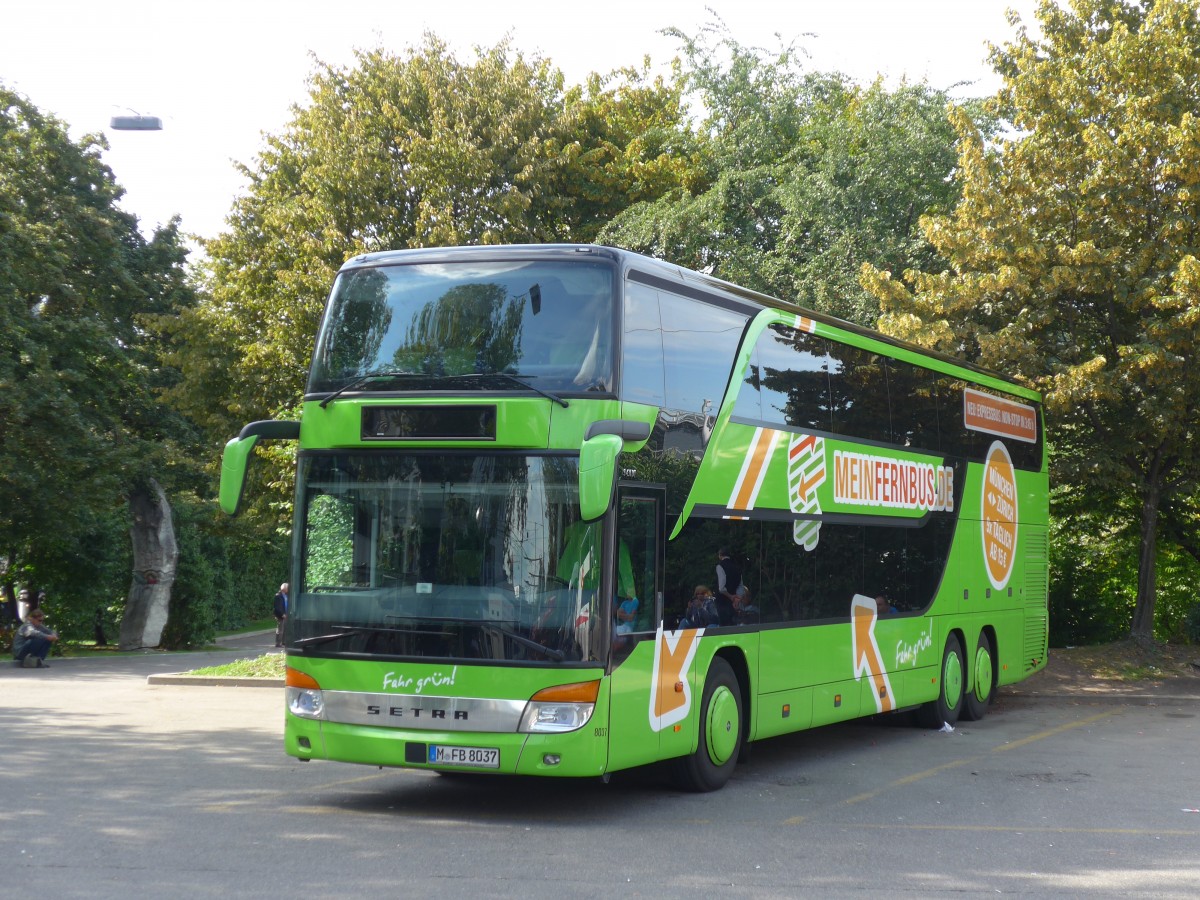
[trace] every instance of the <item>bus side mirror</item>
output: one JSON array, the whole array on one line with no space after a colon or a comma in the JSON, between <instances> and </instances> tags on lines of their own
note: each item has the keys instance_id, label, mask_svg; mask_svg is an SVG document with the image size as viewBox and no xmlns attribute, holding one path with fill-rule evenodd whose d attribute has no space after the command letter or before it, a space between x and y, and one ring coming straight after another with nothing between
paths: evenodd
<instances>
[{"instance_id":1,"label":"bus side mirror","mask_svg":"<svg viewBox=\"0 0 1200 900\"><path fill-rule=\"evenodd\" d=\"M276 421L268 420L251 423L244 427L238 437L229 441L223 450L219 494L219 505L227 515L236 516L240 508L250 456L259 438L270 439L299 439L301 423L292 421Z\"/></svg>"},{"instance_id":2,"label":"bus side mirror","mask_svg":"<svg viewBox=\"0 0 1200 900\"><path fill-rule=\"evenodd\" d=\"M595 421L589 425L580 452L579 477L579 488L581 516L584 521L591 521L603 515L610 506L614 494L617 459L628 441L631 445L640 445L648 439L651 433L650 423L635 420L613 419Z\"/></svg>"},{"instance_id":3,"label":"bus side mirror","mask_svg":"<svg viewBox=\"0 0 1200 900\"><path fill-rule=\"evenodd\" d=\"M579 480L579 491L581 518L585 521L591 521L603 515L611 504L615 485L616 462L625 442L617 434L600 434L585 440L580 449Z\"/></svg>"},{"instance_id":4,"label":"bus side mirror","mask_svg":"<svg viewBox=\"0 0 1200 900\"><path fill-rule=\"evenodd\" d=\"M236 516L240 508L250 455L258 439L257 435L246 438L239 437L231 440L225 445L222 458L219 494L219 503L222 510L230 516Z\"/></svg>"}]
</instances>

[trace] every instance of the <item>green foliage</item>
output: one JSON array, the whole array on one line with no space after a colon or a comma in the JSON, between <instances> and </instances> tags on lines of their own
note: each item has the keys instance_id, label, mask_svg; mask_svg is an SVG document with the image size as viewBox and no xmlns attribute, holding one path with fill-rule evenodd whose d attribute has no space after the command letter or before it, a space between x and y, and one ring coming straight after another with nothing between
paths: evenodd
<instances>
[{"instance_id":1,"label":"green foliage","mask_svg":"<svg viewBox=\"0 0 1200 900\"><path fill-rule=\"evenodd\" d=\"M185 496L175 499L175 525L180 557L169 617L162 639L162 646L172 649L201 646L212 641L218 631L240 627L270 611L273 597L280 583L287 578L288 547L282 536L270 541L260 540L254 531L222 518L212 503Z\"/></svg>"},{"instance_id":2,"label":"green foliage","mask_svg":"<svg viewBox=\"0 0 1200 900\"><path fill-rule=\"evenodd\" d=\"M1159 545L1157 563L1157 601L1155 607L1154 639L1165 642L1188 640L1188 621L1197 602L1197 586L1200 582L1200 565L1191 555L1168 543Z\"/></svg>"},{"instance_id":3,"label":"green foliage","mask_svg":"<svg viewBox=\"0 0 1200 900\"><path fill-rule=\"evenodd\" d=\"M306 559L308 582L317 585L336 585L348 583L353 566L353 505L331 496L316 497L309 510Z\"/></svg>"},{"instance_id":4,"label":"green foliage","mask_svg":"<svg viewBox=\"0 0 1200 900\"><path fill-rule=\"evenodd\" d=\"M77 537L77 543L67 546L41 570L46 574L37 581L39 589L47 591L47 608L52 627L68 640L93 640L98 615L109 640L115 642L119 620L128 588L132 562L129 538L129 515L124 504L97 514L82 504L73 521L66 525Z\"/></svg>"},{"instance_id":5,"label":"green foliage","mask_svg":"<svg viewBox=\"0 0 1200 900\"><path fill-rule=\"evenodd\" d=\"M1050 638L1052 646L1088 645L1112 642L1126 636L1136 602L1138 558L1140 539L1137 517L1130 509L1089 503L1082 505L1067 502L1061 490L1056 492L1051 538ZM1158 575L1153 639L1162 642L1195 639L1188 634L1197 604L1196 584L1200 584L1200 562L1169 543L1158 547L1157 569Z\"/></svg>"},{"instance_id":6,"label":"green foliage","mask_svg":"<svg viewBox=\"0 0 1200 900\"><path fill-rule=\"evenodd\" d=\"M684 83L695 104L707 112L695 135L703 172L657 200L638 203L601 231L601 240L649 253L812 308L872 326L879 307L858 283L858 268L865 261L888 267L929 266L935 259L917 224L922 212L950 210L958 189L948 178L955 164L954 134L946 115L947 95L921 83L887 91L880 82L860 88L838 74L804 72L797 51L785 47L775 54L741 46L717 25L693 38L676 31L685 48Z\"/></svg>"},{"instance_id":7,"label":"green foliage","mask_svg":"<svg viewBox=\"0 0 1200 900\"><path fill-rule=\"evenodd\" d=\"M1049 604L1050 646L1057 647L1088 645L1113 642L1126 634L1136 591L1136 537L1127 526L1122 530L1123 519L1086 511L1075 514L1060 508L1052 519L1051 536L1051 570Z\"/></svg>"},{"instance_id":8,"label":"green foliage","mask_svg":"<svg viewBox=\"0 0 1200 900\"><path fill-rule=\"evenodd\" d=\"M1138 524L1137 596L1131 632L1148 640L1156 628L1158 538L1164 533L1180 546L1197 543L1195 525L1178 513L1195 495L1200 474L1196 428L1200 418L1200 372L1194 365L1200 316L1200 153L1200 25L1194 0L1127 3L1114 0L1073 0L1067 8L1048 1L1040 4L1041 39L1020 28L1014 41L992 52L1005 84L991 107L1016 129L1009 138L991 146L964 116L956 116L962 198L953 214L924 217L924 234L951 268L905 271L901 280L877 267L864 266L862 283L883 302L885 329L1013 375L1044 391L1055 448L1052 476L1094 505L1114 504Z\"/></svg>"},{"instance_id":9,"label":"green foliage","mask_svg":"<svg viewBox=\"0 0 1200 900\"><path fill-rule=\"evenodd\" d=\"M1200 602L1194 601L1184 620L1184 635L1188 641L1194 644L1200 644Z\"/></svg>"},{"instance_id":10,"label":"green foliage","mask_svg":"<svg viewBox=\"0 0 1200 900\"><path fill-rule=\"evenodd\" d=\"M160 406L154 393L171 375L157 367L157 340L142 327L142 319L191 302L183 271L185 254L174 222L144 240L133 216L116 207L123 192L100 157L107 144L97 135L72 142L63 123L41 113L26 98L0 87L0 443L5 464L0 470L0 545L5 581L48 590L53 615L66 634L91 634L97 609L111 609L129 585L128 517L123 502L128 489L179 459L179 442L188 436L179 418Z\"/></svg>"},{"instance_id":11,"label":"green foliage","mask_svg":"<svg viewBox=\"0 0 1200 900\"><path fill-rule=\"evenodd\" d=\"M159 399L179 377L176 368L160 363L175 335L165 326L195 301L184 270L185 255L175 222L144 240L133 217L115 206L123 192L101 160L102 136L71 142L64 126L12 92L0 90L0 433L5 463L0 472L0 551L7 581L47 590L50 620L67 640L92 640L98 623L115 642L132 569L127 494L153 476L172 496L181 555L164 644L175 648L206 642L217 626L261 615L286 571L286 548L273 531L265 537L216 519L211 502L212 485L196 461L207 462L212 452L193 423Z\"/></svg>"}]
</instances>

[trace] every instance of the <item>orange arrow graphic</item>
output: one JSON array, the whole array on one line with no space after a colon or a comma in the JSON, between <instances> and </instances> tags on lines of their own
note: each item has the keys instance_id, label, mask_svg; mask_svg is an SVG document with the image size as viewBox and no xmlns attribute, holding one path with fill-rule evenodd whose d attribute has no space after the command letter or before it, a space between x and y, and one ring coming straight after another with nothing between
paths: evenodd
<instances>
[{"instance_id":1,"label":"orange arrow graphic","mask_svg":"<svg viewBox=\"0 0 1200 900\"><path fill-rule=\"evenodd\" d=\"M874 696L877 712L891 711L896 707L889 681L875 637L874 628L877 617L877 604L873 599L857 593L852 600L852 648L855 679L860 680L865 676L870 676L874 685Z\"/></svg>"},{"instance_id":2,"label":"orange arrow graphic","mask_svg":"<svg viewBox=\"0 0 1200 900\"><path fill-rule=\"evenodd\" d=\"M660 624L657 634L649 712L651 728L657 732L687 717L691 703L691 693L687 672L698 648L700 636L704 633L704 629L683 629L673 632L665 632ZM682 690L676 690L677 684L682 686Z\"/></svg>"}]
</instances>

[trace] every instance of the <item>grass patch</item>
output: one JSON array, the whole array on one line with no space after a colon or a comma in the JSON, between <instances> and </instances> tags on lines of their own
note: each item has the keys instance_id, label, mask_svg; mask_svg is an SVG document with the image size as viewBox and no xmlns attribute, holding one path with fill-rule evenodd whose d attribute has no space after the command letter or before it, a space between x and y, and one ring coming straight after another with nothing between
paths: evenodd
<instances>
[{"instance_id":1,"label":"grass patch","mask_svg":"<svg viewBox=\"0 0 1200 900\"><path fill-rule=\"evenodd\" d=\"M252 659L240 659L226 664L195 669L185 673L190 675L249 678L283 678L285 665L283 653L271 653Z\"/></svg>"}]
</instances>

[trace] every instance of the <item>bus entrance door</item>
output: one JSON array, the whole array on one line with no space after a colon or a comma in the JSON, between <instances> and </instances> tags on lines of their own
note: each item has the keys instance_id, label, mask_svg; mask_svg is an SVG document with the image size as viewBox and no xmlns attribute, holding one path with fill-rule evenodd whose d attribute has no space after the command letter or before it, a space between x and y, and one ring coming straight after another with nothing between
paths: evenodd
<instances>
[{"instance_id":1,"label":"bus entrance door","mask_svg":"<svg viewBox=\"0 0 1200 900\"><path fill-rule=\"evenodd\" d=\"M609 768L616 770L660 759L659 734L655 726L652 706L654 678L656 630L662 617L662 565L663 557L665 490L656 486L620 484L618 493L612 634L609 742Z\"/></svg>"}]
</instances>

